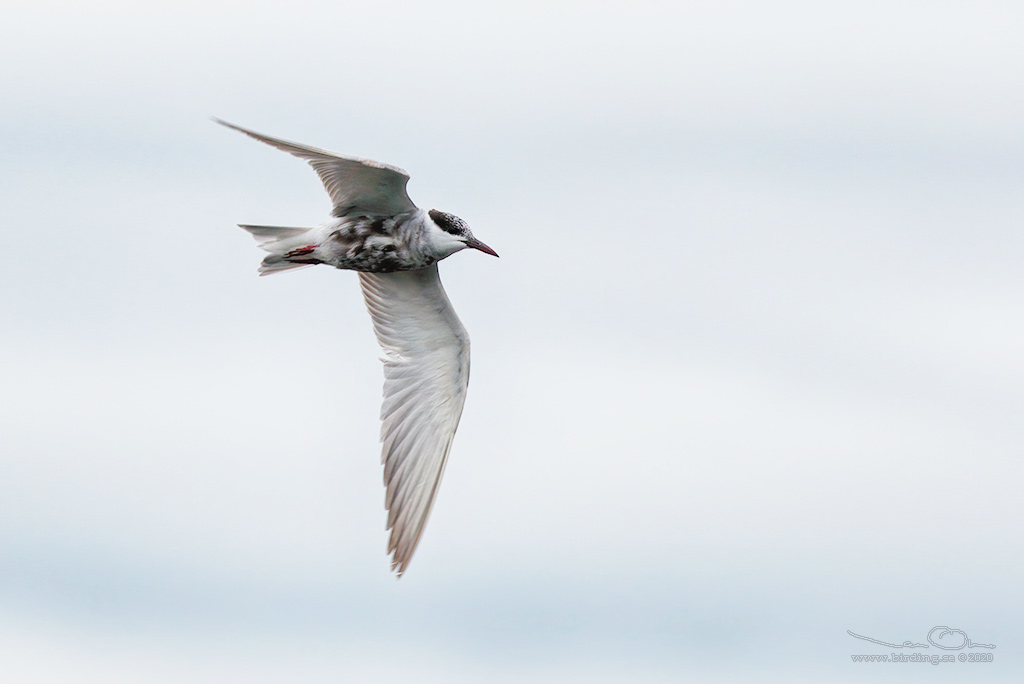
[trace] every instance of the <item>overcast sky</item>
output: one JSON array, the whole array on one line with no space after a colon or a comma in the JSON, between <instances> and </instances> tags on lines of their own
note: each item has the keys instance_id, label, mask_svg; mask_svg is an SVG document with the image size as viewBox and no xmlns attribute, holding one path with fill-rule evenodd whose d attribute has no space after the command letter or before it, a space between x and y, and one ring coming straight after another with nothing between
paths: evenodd
<instances>
[{"instance_id":1,"label":"overcast sky","mask_svg":"<svg viewBox=\"0 0 1024 684\"><path fill-rule=\"evenodd\" d=\"M1024 397L1024 10L1018 2L277 3L212 0L162 8L134 3L13 2L0 25L0 204L4 241L0 286L0 664L16 682L658 681L1020 681L1024 607L1021 498ZM329 199L304 163L209 122L210 115L299 142L398 165L410 172L413 201L460 215L502 259L463 251L440 265L447 292L473 339L473 380L439 499L406 577L389 574L377 434L382 368L355 276L323 267L257 279L260 251L236 223L315 225L328 217ZM847 630L889 643L924 643L933 626L948 626L997 649L900 649L904 654L993 653L993 663L853 663L850 655L897 652L849 635Z\"/></svg>"}]
</instances>

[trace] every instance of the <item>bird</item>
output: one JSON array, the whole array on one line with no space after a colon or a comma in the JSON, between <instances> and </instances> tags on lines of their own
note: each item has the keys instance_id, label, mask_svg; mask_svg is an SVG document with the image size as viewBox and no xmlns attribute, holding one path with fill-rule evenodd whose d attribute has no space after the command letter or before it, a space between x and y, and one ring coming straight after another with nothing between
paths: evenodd
<instances>
[{"instance_id":1,"label":"bird","mask_svg":"<svg viewBox=\"0 0 1024 684\"><path fill-rule=\"evenodd\" d=\"M437 262L468 247L496 257L496 251L474 237L467 223L455 215L434 209L422 210L410 200L406 187L411 176L400 168L370 160L351 157L264 135L214 117L213 121L304 160L315 170L332 200L331 218L316 227L304 228L241 224L267 253L258 270L262 276L320 264L356 271L382 355L384 379L380 437L391 570L402 577L417 547L436 498L466 398L470 368L469 335L454 310L440 281Z\"/></svg>"}]
</instances>

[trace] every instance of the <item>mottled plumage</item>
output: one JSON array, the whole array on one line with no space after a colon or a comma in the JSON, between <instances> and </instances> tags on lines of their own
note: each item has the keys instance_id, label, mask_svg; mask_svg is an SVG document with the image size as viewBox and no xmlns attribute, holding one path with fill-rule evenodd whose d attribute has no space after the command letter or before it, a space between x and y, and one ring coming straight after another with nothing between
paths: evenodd
<instances>
[{"instance_id":1,"label":"mottled plumage","mask_svg":"<svg viewBox=\"0 0 1024 684\"><path fill-rule=\"evenodd\" d=\"M217 122L306 160L317 172L333 201L332 219L314 228L243 225L268 253L260 267L261 275L318 264L360 272L360 283L383 355L385 378L381 436L390 537L388 550L392 555L392 568L401 576L417 546L437 493L466 396L469 374L469 337L449 302L438 275L437 262L469 246L497 257L493 250L476 239L463 219L437 210L424 211L413 204L405 189L410 176L400 169L373 161L346 157L267 136L215 119Z\"/></svg>"},{"instance_id":2,"label":"mottled plumage","mask_svg":"<svg viewBox=\"0 0 1024 684\"><path fill-rule=\"evenodd\" d=\"M422 244L421 236L425 233L422 211L393 217L371 216L360 216L344 219L341 225L329 235L323 246L324 252L324 262L339 268L368 272L391 272L424 268L436 262L437 258Z\"/></svg>"}]
</instances>

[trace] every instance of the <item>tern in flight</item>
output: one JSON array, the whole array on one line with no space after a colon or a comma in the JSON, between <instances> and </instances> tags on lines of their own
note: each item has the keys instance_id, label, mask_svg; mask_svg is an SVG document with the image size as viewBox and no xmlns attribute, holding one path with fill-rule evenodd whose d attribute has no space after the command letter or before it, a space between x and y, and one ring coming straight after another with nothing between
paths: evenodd
<instances>
[{"instance_id":1,"label":"tern in flight","mask_svg":"<svg viewBox=\"0 0 1024 684\"><path fill-rule=\"evenodd\" d=\"M384 375L381 440L392 569L401 577L417 547L437 494L465 400L470 370L470 338L450 304L439 278L437 262L468 247L498 257L496 252L476 238L463 220L447 212L419 209L405 191L410 176L399 168L368 160L349 157L267 136L218 119L214 121L307 161L318 174L333 203L332 218L313 228L240 225L254 236L267 253L259 269L261 276L317 264L356 271L383 355Z\"/></svg>"}]
</instances>

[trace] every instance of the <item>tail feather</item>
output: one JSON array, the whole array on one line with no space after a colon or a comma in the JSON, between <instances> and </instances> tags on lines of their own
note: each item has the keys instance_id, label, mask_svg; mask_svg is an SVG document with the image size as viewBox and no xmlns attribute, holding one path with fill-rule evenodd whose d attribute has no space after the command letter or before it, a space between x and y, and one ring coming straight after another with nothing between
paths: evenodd
<instances>
[{"instance_id":1,"label":"tail feather","mask_svg":"<svg viewBox=\"0 0 1024 684\"><path fill-rule=\"evenodd\" d=\"M261 247L265 244L274 242L299 235L308 231L308 228L286 227L238 224L239 226L252 234Z\"/></svg>"},{"instance_id":2,"label":"tail feather","mask_svg":"<svg viewBox=\"0 0 1024 684\"><path fill-rule=\"evenodd\" d=\"M295 263L288 260L282 256L271 254L264 258L259 268L259 275L263 276L286 271L299 269L315 265L311 263Z\"/></svg>"},{"instance_id":3,"label":"tail feather","mask_svg":"<svg viewBox=\"0 0 1024 684\"><path fill-rule=\"evenodd\" d=\"M251 225L238 224L239 226L252 234L258 243L259 247L270 253L264 259L259 268L260 276L301 268L316 264L307 259L303 261L292 261L289 257L295 248L306 243L302 239L296 239L310 231L307 228Z\"/></svg>"}]
</instances>

